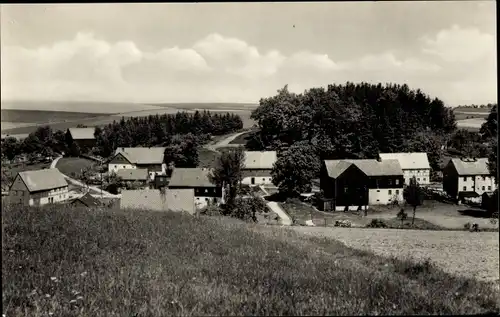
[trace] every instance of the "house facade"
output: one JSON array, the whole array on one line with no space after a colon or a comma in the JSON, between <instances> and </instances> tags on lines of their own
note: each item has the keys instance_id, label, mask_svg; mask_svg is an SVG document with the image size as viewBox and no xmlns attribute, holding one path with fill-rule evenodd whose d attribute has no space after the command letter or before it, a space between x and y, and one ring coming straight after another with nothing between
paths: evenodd
<instances>
[{"instance_id":1,"label":"house facade","mask_svg":"<svg viewBox=\"0 0 500 317\"><path fill-rule=\"evenodd\" d=\"M148 187L148 183L150 179L149 174L147 169L141 168L134 168L132 169L120 169L116 171L116 176L118 176L126 186L128 188L133 187L131 186L136 185L140 188L134 188L136 189L143 189Z\"/></svg>"},{"instance_id":2,"label":"house facade","mask_svg":"<svg viewBox=\"0 0 500 317\"><path fill-rule=\"evenodd\" d=\"M494 191L497 187L495 183L495 176L491 175L488 168L488 159L486 158L473 159L459 158L452 158L443 170L443 188L446 193L452 197L459 200L466 197L476 197L480 196L485 192L489 193Z\"/></svg>"},{"instance_id":3,"label":"house facade","mask_svg":"<svg viewBox=\"0 0 500 317\"><path fill-rule=\"evenodd\" d=\"M148 172L150 180L154 180L155 175L166 175L167 166L164 162L164 157L165 147L157 147L143 148L137 147L135 148L117 148L113 157L108 163L108 172L116 172L121 169L146 169Z\"/></svg>"},{"instance_id":4,"label":"house facade","mask_svg":"<svg viewBox=\"0 0 500 317\"><path fill-rule=\"evenodd\" d=\"M323 209L328 211L367 210L369 205L383 205L388 204L396 200L403 201L403 196L404 174L397 160L387 160L383 161L371 160L325 160L322 164L320 178L320 187L324 194L324 198Z\"/></svg>"},{"instance_id":5,"label":"house facade","mask_svg":"<svg viewBox=\"0 0 500 317\"><path fill-rule=\"evenodd\" d=\"M426 185L430 184L431 168L428 159L427 153L421 152L412 152L410 153L380 153L379 156L382 161L387 160L398 160L404 175L405 185L409 185L411 180L414 176L418 184L422 185Z\"/></svg>"},{"instance_id":6,"label":"house facade","mask_svg":"<svg viewBox=\"0 0 500 317\"><path fill-rule=\"evenodd\" d=\"M218 186L210 181L210 176L211 170L207 168L174 168L168 187L170 189L193 189L194 193L194 199L196 208L200 209L212 204L219 204L224 202L224 190L222 186Z\"/></svg>"},{"instance_id":7,"label":"house facade","mask_svg":"<svg viewBox=\"0 0 500 317\"><path fill-rule=\"evenodd\" d=\"M10 203L23 205L24 206L41 206L53 203L63 202L69 199L68 188L68 184L64 176L60 173L58 169L52 168L54 169L48 169L29 171L19 172L10 187L7 198Z\"/></svg>"},{"instance_id":8,"label":"house facade","mask_svg":"<svg viewBox=\"0 0 500 317\"><path fill-rule=\"evenodd\" d=\"M272 185L272 178L271 173L274 164L277 160L277 155L276 151L245 151L244 168L242 171L242 184L251 185Z\"/></svg>"}]
</instances>

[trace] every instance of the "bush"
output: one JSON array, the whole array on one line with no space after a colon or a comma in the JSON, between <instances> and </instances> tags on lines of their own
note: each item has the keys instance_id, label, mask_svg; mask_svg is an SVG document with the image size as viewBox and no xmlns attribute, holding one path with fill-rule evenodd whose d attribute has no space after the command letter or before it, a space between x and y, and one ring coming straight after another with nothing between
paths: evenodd
<instances>
[{"instance_id":1,"label":"bush","mask_svg":"<svg viewBox=\"0 0 500 317\"><path fill-rule=\"evenodd\" d=\"M370 228L386 228L388 227L386 223L381 219L372 219L372 221L365 227Z\"/></svg>"},{"instance_id":2,"label":"bush","mask_svg":"<svg viewBox=\"0 0 500 317\"><path fill-rule=\"evenodd\" d=\"M205 207L201 210L200 209L200 214L208 216L221 216L224 214L222 209L219 206L212 204Z\"/></svg>"}]
</instances>

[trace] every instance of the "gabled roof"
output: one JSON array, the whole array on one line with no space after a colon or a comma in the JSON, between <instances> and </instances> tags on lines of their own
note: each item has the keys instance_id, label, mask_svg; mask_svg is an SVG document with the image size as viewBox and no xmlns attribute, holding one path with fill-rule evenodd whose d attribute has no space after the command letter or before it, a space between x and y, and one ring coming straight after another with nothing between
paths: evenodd
<instances>
[{"instance_id":1,"label":"gabled roof","mask_svg":"<svg viewBox=\"0 0 500 317\"><path fill-rule=\"evenodd\" d=\"M328 176L333 178L337 178L344 172L352 165L354 165L357 167L368 176L396 176L403 175L403 172L399 163L398 160L391 160L379 161L372 159L364 159L354 160L347 159L343 160L325 160L325 165L327 170Z\"/></svg>"},{"instance_id":2,"label":"gabled roof","mask_svg":"<svg viewBox=\"0 0 500 317\"><path fill-rule=\"evenodd\" d=\"M490 175L490 172L488 168L488 158L480 158L475 160L465 161L459 158L452 158L450 161L455 167L457 171L458 175Z\"/></svg>"},{"instance_id":3,"label":"gabled roof","mask_svg":"<svg viewBox=\"0 0 500 317\"><path fill-rule=\"evenodd\" d=\"M403 170L408 169L431 169L428 159L427 153L423 152L411 152L409 153L380 153L379 155L382 161L390 159L394 159L398 160Z\"/></svg>"},{"instance_id":4,"label":"gabled roof","mask_svg":"<svg viewBox=\"0 0 500 317\"><path fill-rule=\"evenodd\" d=\"M137 147L132 148L117 148L115 152L115 156L119 153L124 153L126 158L133 164L162 164L164 160L164 153L167 147L151 147L147 148Z\"/></svg>"},{"instance_id":5,"label":"gabled roof","mask_svg":"<svg viewBox=\"0 0 500 317\"><path fill-rule=\"evenodd\" d=\"M195 198L193 189L176 189L174 190L168 189L163 192L159 190L125 190L121 192L120 209L136 209L162 211L182 211L194 214L195 210L194 199Z\"/></svg>"},{"instance_id":6,"label":"gabled roof","mask_svg":"<svg viewBox=\"0 0 500 317\"><path fill-rule=\"evenodd\" d=\"M96 198L93 197L90 193L86 193L86 194L78 198L72 200L71 203L72 204L78 201L79 201L83 204L88 207L98 207L102 206L102 202Z\"/></svg>"},{"instance_id":7,"label":"gabled roof","mask_svg":"<svg viewBox=\"0 0 500 317\"><path fill-rule=\"evenodd\" d=\"M216 185L211 182L209 176L211 173L211 169L203 168L175 168L172 173L170 181L168 186L171 187L181 186L184 187L215 187Z\"/></svg>"},{"instance_id":8,"label":"gabled roof","mask_svg":"<svg viewBox=\"0 0 500 317\"><path fill-rule=\"evenodd\" d=\"M135 169L120 169L116 171L116 175L126 181L132 181L139 180L143 181L148 179L148 170L146 169L142 169L139 168Z\"/></svg>"},{"instance_id":9,"label":"gabled roof","mask_svg":"<svg viewBox=\"0 0 500 317\"><path fill-rule=\"evenodd\" d=\"M82 140L95 139L94 132L95 132L95 128L69 128L69 133L70 131L71 137L75 140Z\"/></svg>"},{"instance_id":10,"label":"gabled roof","mask_svg":"<svg viewBox=\"0 0 500 317\"><path fill-rule=\"evenodd\" d=\"M18 174L26 185L30 192L43 191L68 186L68 184L62 173L56 168L50 168L52 169L35 170L19 172Z\"/></svg>"},{"instance_id":11,"label":"gabled roof","mask_svg":"<svg viewBox=\"0 0 500 317\"><path fill-rule=\"evenodd\" d=\"M276 151L244 151L245 159L244 163L245 169L272 169L274 164L277 160L277 155Z\"/></svg>"}]
</instances>

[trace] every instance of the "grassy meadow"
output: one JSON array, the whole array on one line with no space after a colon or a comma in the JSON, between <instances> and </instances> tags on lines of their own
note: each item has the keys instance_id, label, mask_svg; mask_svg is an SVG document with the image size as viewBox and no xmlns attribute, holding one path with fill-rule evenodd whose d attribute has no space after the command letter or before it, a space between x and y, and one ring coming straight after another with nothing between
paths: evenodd
<instances>
[{"instance_id":1,"label":"grassy meadow","mask_svg":"<svg viewBox=\"0 0 500 317\"><path fill-rule=\"evenodd\" d=\"M341 315L462 314L499 313L498 294L488 283L450 275L426 261L418 263L377 256L369 252L355 250L333 240L302 235L270 226L260 232L257 226L219 218L193 217L177 213L135 211L72 209L62 206L34 209L14 209L3 205L2 298L3 313L7 316L113 316L290 315Z\"/></svg>"}]
</instances>

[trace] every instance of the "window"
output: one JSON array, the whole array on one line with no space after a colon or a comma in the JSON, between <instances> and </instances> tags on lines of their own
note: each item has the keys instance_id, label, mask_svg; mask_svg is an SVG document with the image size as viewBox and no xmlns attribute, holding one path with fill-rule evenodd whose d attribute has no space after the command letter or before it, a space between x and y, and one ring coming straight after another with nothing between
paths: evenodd
<instances>
[{"instance_id":1,"label":"window","mask_svg":"<svg viewBox=\"0 0 500 317\"><path fill-rule=\"evenodd\" d=\"M399 190L396 190L396 194L399 195Z\"/></svg>"},{"instance_id":2,"label":"window","mask_svg":"<svg viewBox=\"0 0 500 317\"><path fill-rule=\"evenodd\" d=\"M420 181L420 178L417 178L417 181Z\"/></svg>"},{"instance_id":3,"label":"window","mask_svg":"<svg viewBox=\"0 0 500 317\"><path fill-rule=\"evenodd\" d=\"M395 185L399 185L399 179L396 179L395 181Z\"/></svg>"},{"instance_id":4,"label":"window","mask_svg":"<svg viewBox=\"0 0 500 317\"><path fill-rule=\"evenodd\" d=\"M208 189L205 189L205 193L208 193Z\"/></svg>"},{"instance_id":5,"label":"window","mask_svg":"<svg viewBox=\"0 0 500 317\"><path fill-rule=\"evenodd\" d=\"M267 180L265 178L261 178L263 179L261 180L265 182Z\"/></svg>"},{"instance_id":6,"label":"window","mask_svg":"<svg viewBox=\"0 0 500 317\"><path fill-rule=\"evenodd\" d=\"M467 177L463 177L463 181L467 181Z\"/></svg>"},{"instance_id":7,"label":"window","mask_svg":"<svg viewBox=\"0 0 500 317\"><path fill-rule=\"evenodd\" d=\"M380 192L380 190L377 190L377 192Z\"/></svg>"},{"instance_id":8,"label":"window","mask_svg":"<svg viewBox=\"0 0 500 317\"><path fill-rule=\"evenodd\" d=\"M126 168L124 164L122 167L124 170Z\"/></svg>"},{"instance_id":9,"label":"window","mask_svg":"<svg viewBox=\"0 0 500 317\"><path fill-rule=\"evenodd\" d=\"M463 186L463 190L466 191L466 186Z\"/></svg>"},{"instance_id":10,"label":"window","mask_svg":"<svg viewBox=\"0 0 500 317\"><path fill-rule=\"evenodd\" d=\"M344 193L347 193L348 191L348 187L344 187Z\"/></svg>"},{"instance_id":11,"label":"window","mask_svg":"<svg viewBox=\"0 0 500 317\"><path fill-rule=\"evenodd\" d=\"M491 186L488 186L488 190L492 191L491 190Z\"/></svg>"},{"instance_id":12,"label":"window","mask_svg":"<svg viewBox=\"0 0 500 317\"><path fill-rule=\"evenodd\" d=\"M205 198L205 201L208 202L208 198Z\"/></svg>"},{"instance_id":13,"label":"window","mask_svg":"<svg viewBox=\"0 0 500 317\"><path fill-rule=\"evenodd\" d=\"M483 181L487 180L486 179L486 177L484 176L482 176Z\"/></svg>"},{"instance_id":14,"label":"window","mask_svg":"<svg viewBox=\"0 0 500 317\"><path fill-rule=\"evenodd\" d=\"M426 178L423 178L423 181L426 182Z\"/></svg>"},{"instance_id":15,"label":"window","mask_svg":"<svg viewBox=\"0 0 500 317\"><path fill-rule=\"evenodd\" d=\"M392 194L392 190L388 190L388 194L391 195Z\"/></svg>"},{"instance_id":16,"label":"window","mask_svg":"<svg viewBox=\"0 0 500 317\"><path fill-rule=\"evenodd\" d=\"M388 181L388 185L392 185L392 181L390 178Z\"/></svg>"},{"instance_id":17,"label":"window","mask_svg":"<svg viewBox=\"0 0 500 317\"><path fill-rule=\"evenodd\" d=\"M482 186L482 190L484 191L485 190L485 186Z\"/></svg>"}]
</instances>

